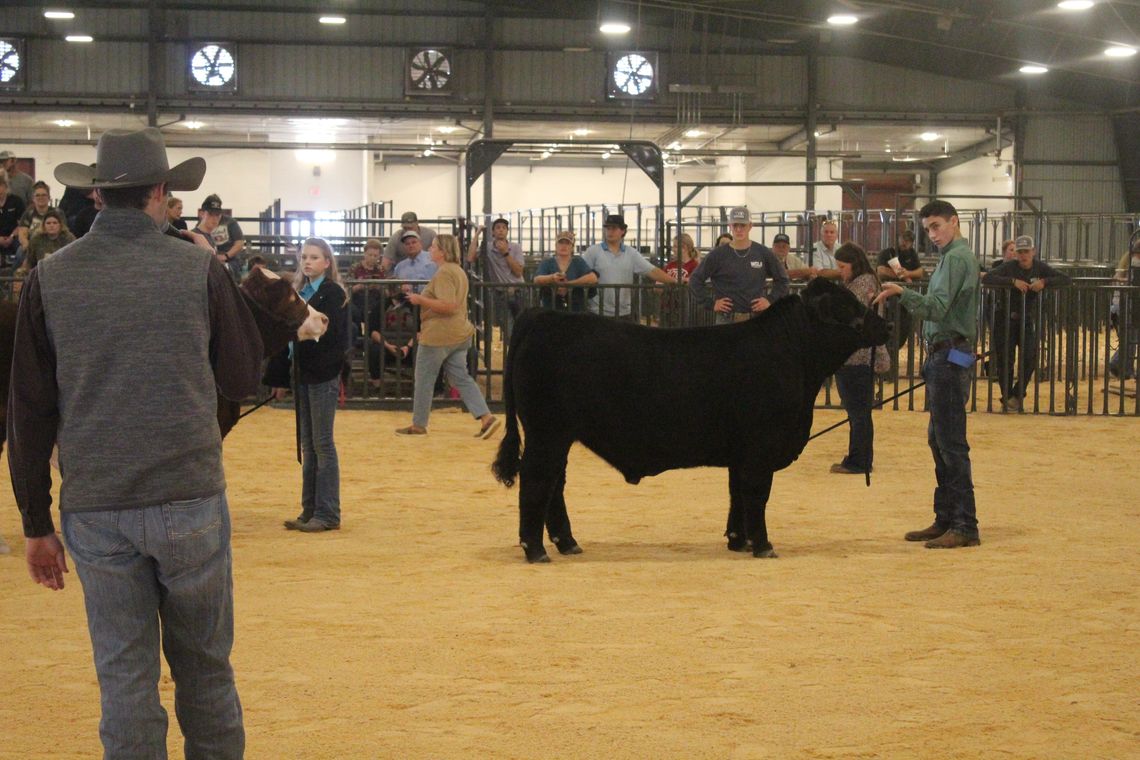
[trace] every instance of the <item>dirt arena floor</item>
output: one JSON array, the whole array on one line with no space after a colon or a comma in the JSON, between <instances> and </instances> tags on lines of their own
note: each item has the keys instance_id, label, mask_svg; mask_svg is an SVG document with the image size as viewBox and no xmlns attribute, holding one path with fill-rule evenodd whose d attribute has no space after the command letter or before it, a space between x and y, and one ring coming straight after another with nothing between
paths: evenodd
<instances>
[{"instance_id":1,"label":"dirt arena floor","mask_svg":"<svg viewBox=\"0 0 1140 760\"><path fill-rule=\"evenodd\" d=\"M406 413L345 410L337 418L344 510L343 531L313 535L285 531L280 522L298 512L300 470L294 462L292 413L266 408L243 421L225 444L234 530L237 639L233 658L245 711L250 759L316 758L1123 758L1140 756L1140 559L1140 490L1136 485L1140 420L975 414L969 417L983 545L974 549L935 552L900 540L904 531L929 525L933 475L922 412L877 412L876 473L869 490L861 478L827 473L846 446L845 432L814 441L793 467L777 475L767 515L779 560L756 560L724 549L727 477L721 469L666 473L634 487L581 447L572 452L567 497L583 555L528 567L517 545L517 491L500 488L487 471L497 443L474 440L475 421L456 410L436 411L428 438L395 438ZM59 594L32 585L24 570L18 515L8 494L0 525L13 554L0 557L0 758L98 758L98 697L79 585L73 572ZM171 752L182 756L171 708ZM838 412L820 412L816 429L840 418ZM172 683L163 677L164 701L171 706ZM0 493L10 494L4 465Z\"/></svg>"}]
</instances>

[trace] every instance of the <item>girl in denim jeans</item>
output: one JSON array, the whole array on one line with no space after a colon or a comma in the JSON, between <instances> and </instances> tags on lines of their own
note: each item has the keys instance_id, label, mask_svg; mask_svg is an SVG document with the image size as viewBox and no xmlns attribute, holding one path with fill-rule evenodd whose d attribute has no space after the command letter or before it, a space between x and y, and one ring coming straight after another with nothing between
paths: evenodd
<instances>
[{"instance_id":1,"label":"girl in denim jeans","mask_svg":"<svg viewBox=\"0 0 1140 760\"><path fill-rule=\"evenodd\" d=\"M329 318L328 332L318 341L294 342L286 351L271 359L265 383L276 388L277 399L283 398L291 376L302 456L302 512L297 518L284 521L285 528L306 532L320 532L340 529L339 462L333 434L335 412L339 399L340 373L349 345L349 314L347 296L340 284L331 246L323 238L309 238L304 242L294 283L303 299Z\"/></svg>"}]
</instances>

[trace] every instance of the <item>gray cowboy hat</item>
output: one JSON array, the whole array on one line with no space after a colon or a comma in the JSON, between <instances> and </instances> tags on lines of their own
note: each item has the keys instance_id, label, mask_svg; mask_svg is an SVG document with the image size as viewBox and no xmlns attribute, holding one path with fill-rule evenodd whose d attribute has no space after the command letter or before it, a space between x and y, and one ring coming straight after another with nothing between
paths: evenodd
<instances>
[{"instance_id":1,"label":"gray cowboy hat","mask_svg":"<svg viewBox=\"0 0 1140 760\"><path fill-rule=\"evenodd\" d=\"M102 135L96 149L96 162L92 166L72 162L62 163L55 168L54 175L57 181L67 186L83 189L135 187L165 183L170 190L196 190L201 183L207 166L203 158L197 157L186 160L173 168L169 167L164 141L161 133L157 128L149 127L141 130L109 130Z\"/></svg>"}]
</instances>

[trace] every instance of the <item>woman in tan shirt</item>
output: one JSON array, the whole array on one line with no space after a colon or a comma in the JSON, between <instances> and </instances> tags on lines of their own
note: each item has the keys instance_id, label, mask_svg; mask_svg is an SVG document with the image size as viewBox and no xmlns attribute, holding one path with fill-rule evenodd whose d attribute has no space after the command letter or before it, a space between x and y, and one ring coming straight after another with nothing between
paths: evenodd
<instances>
[{"instance_id":1,"label":"woman in tan shirt","mask_svg":"<svg viewBox=\"0 0 1140 760\"><path fill-rule=\"evenodd\" d=\"M425 435L432 402L434 382L442 366L452 387L457 388L466 407L482 423L476 438L489 438L502 422L491 414L484 398L477 385L468 373L466 360L475 328L467 318L466 305L469 288L467 275L459 265L460 253L457 240L453 235L439 234L432 242L428 253L438 269L421 294L412 293L407 297L411 303L420 307L421 330L415 363L413 413L412 425L396 430L399 435Z\"/></svg>"}]
</instances>

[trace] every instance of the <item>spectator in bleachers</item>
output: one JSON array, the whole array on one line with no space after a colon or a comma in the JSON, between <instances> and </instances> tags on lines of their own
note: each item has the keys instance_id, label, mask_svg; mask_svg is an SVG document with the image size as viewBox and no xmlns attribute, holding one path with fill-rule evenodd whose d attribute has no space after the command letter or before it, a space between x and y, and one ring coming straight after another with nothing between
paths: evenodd
<instances>
[{"instance_id":1,"label":"spectator in bleachers","mask_svg":"<svg viewBox=\"0 0 1140 760\"><path fill-rule=\"evenodd\" d=\"M475 330L467 317L468 277L460 265L461 255L457 239L448 233L434 237L429 256L438 268L424 291L408 295L408 300L420 309L421 333L416 354L412 425L396 430L399 435L426 435L432 400L432 385L442 366L452 387L457 388L468 411L482 423L476 437L489 438L501 423L490 411L478 386L468 373L467 357Z\"/></svg>"},{"instance_id":2,"label":"spectator in bleachers","mask_svg":"<svg viewBox=\"0 0 1140 760\"><path fill-rule=\"evenodd\" d=\"M786 270L790 280L808 280L817 273L818 268L809 267L795 254L790 251L790 239L787 234L779 233L773 239L772 250Z\"/></svg>"},{"instance_id":3,"label":"spectator in bleachers","mask_svg":"<svg viewBox=\"0 0 1140 760\"><path fill-rule=\"evenodd\" d=\"M9 182L7 173L0 169L0 266L11 263L19 247L19 238L17 232L19 222L25 211L25 205L22 199L13 193L9 192Z\"/></svg>"},{"instance_id":4,"label":"spectator in bleachers","mask_svg":"<svg viewBox=\"0 0 1140 760\"><path fill-rule=\"evenodd\" d=\"M838 245L838 223L834 220L825 220L820 227L820 240L817 241L813 250L813 257L810 264L816 271L814 275L837 281L841 278L834 255Z\"/></svg>"},{"instance_id":5,"label":"spectator in bleachers","mask_svg":"<svg viewBox=\"0 0 1140 760\"><path fill-rule=\"evenodd\" d=\"M682 232L674 241L674 249L676 256L666 264L665 270L673 279L683 284L687 284L692 273L699 264L700 256L690 235Z\"/></svg>"},{"instance_id":6,"label":"spectator in bleachers","mask_svg":"<svg viewBox=\"0 0 1140 760\"><path fill-rule=\"evenodd\" d=\"M170 226L178 230L188 230L188 223L182 218L183 210L183 200L172 195L167 198L167 221Z\"/></svg>"},{"instance_id":7,"label":"spectator in bleachers","mask_svg":"<svg viewBox=\"0 0 1140 760\"><path fill-rule=\"evenodd\" d=\"M470 240L467 257L468 263L475 264L482 254L484 280L489 283L522 284L525 261L524 253L520 245L509 240L509 220L499 217L491 224L491 237L485 239L483 245L479 246L479 238L486 230L481 224ZM486 288L487 300L491 312L493 324L501 328L503 344L509 344L513 323L520 309L519 294L516 288Z\"/></svg>"},{"instance_id":8,"label":"spectator in bleachers","mask_svg":"<svg viewBox=\"0 0 1140 760\"><path fill-rule=\"evenodd\" d=\"M49 209L44 215L37 230L32 234L24 259L17 273L21 274L25 273L36 267L38 263L54 253L64 246L74 241L75 237L67 228L62 214L55 209Z\"/></svg>"},{"instance_id":9,"label":"spectator in bleachers","mask_svg":"<svg viewBox=\"0 0 1140 760\"><path fill-rule=\"evenodd\" d=\"M198 223L192 231L202 235L207 239L216 256L221 263L228 268L228 259L223 255L218 255L216 242L214 241L213 234L221 222L222 214L222 208L220 200L213 196L207 196L198 212Z\"/></svg>"},{"instance_id":10,"label":"spectator in bleachers","mask_svg":"<svg viewBox=\"0 0 1140 760\"><path fill-rule=\"evenodd\" d=\"M889 247L882 250L878 255L876 272L880 280L887 281L900 281L910 282L923 278L925 273L917 252L914 247L915 235L910 229L901 231L897 240L897 247Z\"/></svg>"},{"instance_id":11,"label":"spectator in bleachers","mask_svg":"<svg viewBox=\"0 0 1140 760\"><path fill-rule=\"evenodd\" d=\"M331 246L323 238L309 238L303 244L294 283L302 298L312 307L328 316L328 328L321 340L296 342L270 360L266 375L266 384L274 388L276 397L282 399L291 383L296 395L295 403L302 456L302 474L301 513L297 518L285 521L285 528L308 533L340 529L341 520L339 461L334 438L334 419L339 397L341 371L348 345L347 296L339 283L339 275Z\"/></svg>"},{"instance_id":12,"label":"spectator in bleachers","mask_svg":"<svg viewBox=\"0 0 1140 760\"><path fill-rule=\"evenodd\" d=\"M583 287L566 287L589 284L591 271L582 257L574 254L573 249L575 237L573 231L564 231L558 234L556 242L555 256L546 258L539 263L534 278L534 284L543 286L540 297L543 308L561 311L581 312L585 310L587 295L587 289Z\"/></svg>"},{"instance_id":13,"label":"spectator in bleachers","mask_svg":"<svg viewBox=\"0 0 1140 760\"><path fill-rule=\"evenodd\" d=\"M1071 284L1070 278L1036 258L1035 242L1031 236L1023 235L1015 239L1016 258L988 272L982 279L983 285L1011 287L1020 293L1004 290L997 292L995 324L993 329L991 366L996 367L1002 394L1002 403L1005 411L1021 411L1025 394L1036 365L1037 343L1035 316L1038 294L1045 288L1063 287ZM1019 352L1018 380L1014 382L1014 353Z\"/></svg>"},{"instance_id":14,"label":"spectator in bleachers","mask_svg":"<svg viewBox=\"0 0 1140 760\"><path fill-rule=\"evenodd\" d=\"M91 196L91 191L79 188L66 187L57 207L64 214L67 225L77 237L81 237L76 231L77 227L76 223L81 212L93 206L94 202Z\"/></svg>"},{"instance_id":15,"label":"spectator in bleachers","mask_svg":"<svg viewBox=\"0 0 1140 760\"><path fill-rule=\"evenodd\" d=\"M1129 379L1136 377L1136 353L1140 335L1140 318L1134 305L1129 314L1130 322L1126 329L1121 323L1121 300L1131 296L1120 291L1115 291L1110 309L1111 321L1119 339L1119 346L1110 358L1108 365L1109 373L1115 377ZM1130 250L1121 257L1112 278L1114 282L1129 285L1140 285L1140 235L1132 238ZM1122 356L1127 357L1127 361L1122 360Z\"/></svg>"},{"instance_id":16,"label":"spectator in bleachers","mask_svg":"<svg viewBox=\"0 0 1140 760\"><path fill-rule=\"evenodd\" d=\"M90 205L83 205L79 207L74 219L69 219L69 227L77 239L83 237L90 229L97 215L103 208L102 197L96 192L92 190L87 193L86 198L90 201Z\"/></svg>"},{"instance_id":17,"label":"spectator in bleachers","mask_svg":"<svg viewBox=\"0 0 1140 760\"><path fill-rule=\"evenodd\" d=\"M39 230L40 226L48 211L56 210L50 205L50 189L45 182L39 181L33 185L32 204L26 208L20 219L17 230L21 248L27 249L32 235Z\"/></svg>"},{"instance_id":18,"label":"spectator in bleachers","mask_svg":"<svg viewBox=\"0 0 1140 760\"><path fill-rule=\"evenodd\" d=\"M1002 243L1000 260L993 261L990 266L991 271L998 268L1006 262L1010 261L1015 259L1015 239L1009 239Z\"/></svg>"},{"instance_id":19,"label":"spectator in bleachers","mask_svg":"<svg viewBox=\"0 0 1140 760\"><path fill-rule=\"evenodd\" d=\"M394 364L400 367L413 367L415 361L416 339L419 328L416 310L405 294L401 293L391 300L387 308L381 309L378 301L377 308L371 310L367 326L369 335L368 348L368 362L370 381L374 388L379 388L382 383L381 351L385 352L384 364ZM437 392L440 387L437 381Z\"/></svg>"},{"instance_id":20,"label":"spectator in bleachers","mask_svg":"<svg viewBox=\"0 0 1140 760\"><path fill-rule=\"evenodd\" d=\"M3 164L3 169L8 173L9 191L19 197L26 207L32 204L33 178L17 168L17 157L15 153L9 150L0 152L0 160Z\"/></svg>"},{"instance_id":21,"label":"spectator in bleachers","mask_svg":"<svg viewBox=\"0 0 1140 760\"><path fill-rule=\"evenodd\" d=\"M419 233L413 230L404 230L401 244L406 252L405 258L396 264L393 274L394 279L403 280L429 280L436 274L437 266L430 255L424 253ZM411 285L407 284L402 287L405 293L420 292L424 289L424 285Z\"/></svg>"},{"instance_id":22,"label":"spectator in bleachers","mask_svg":"<svg viewBox=\"0 0 1140 760\"><path fill-rule=\"evenodd\" d=\"M618 285L632 285L639 274L660 283L670 285L676 284L675 280L663 270L654 266L634 248L625 245L624 240L628 228L621 214L613 214L606 217L604 224L604 242L590 246L582 257L592 273L583 279L585 284ZM590 309L605 316L614 316L620 319L635 320L636 316L632 312L631 287L599 289L599 295L590 301Z\"/></svg>"},{"instance_id":23,"label":"spectator in bleachers","mask_svg":"<svg viewBox=\"0 0 1140 760\"><path fill-rule=\"evenodd\" d=\"M729 214L734 239L731 245L718 247L708 254L691 276L689 286L696 298L714 311L717 324L744 321L764 311L788 292L788 274L776 256L770 249L751 240L750 233L752 228L751 215L747 207L734 207ZM711 290L705 287L711 282Z\"/></svg>"},{"instance_id":24,"label":"spectator in bleachers","mask_svg":"<svg viewBox=\"0 0 1140 760\"><path fill-rule=\"evenodd\" d=\"M421 242L421 251L430 248L431 242L437 234L435 230L419 224L417 214L411 210L401 215L401 228L389 238L383 254L390 271L408 256L408 251L404 244L404 240L407 232L415 232Z\"/></svg>"},{"instance_id":25,"label":"spectator in bleachers","mask_svg":"<svg viewBox=\"0 0 1140 760\"><path fill-rule=\"evenodd\" d=\"M727 232L719 235L717 238L713 247L714 249L723 245L727 245L731 243L733 238L732 234Z\"/></svg>"},{"instance_id":26,"label":"spectator in bleachers","mask_svg":"<svg viewBox=\"0 0 1140 760\"><path fill-rule=\"evenodd\" d=\"M385 294L381 286L359 282L351 286L352 321L357 328L354 332L354 336L359 335L361 328L370 318L370 314L381 309ZM383 280L389 276L382 257L382 243L379 239L371 238L365 242L362 259L351 269L350 278L354 280Z\"/></svg>"},{"instance_id":27,"label":"spectator in bleachers","mask_svg":"<svg viewBox=\"0 0 1140 760\"><path fill-rule=\"evenodd\" d=\"M872 351L885 351L883 347L857 349L835 374L837 389L850 421L848 452L842 461L831 466L830 472L841 474L862 474L872 471L874 432L872 414L874 399L874 364ZM853 243L845 243L837 249L835 256L844 286L858 298L861 304L868 307L880 291L881 286L864 250Z\"/></svg>"}]
</instances>

